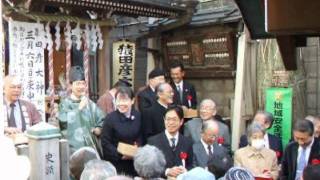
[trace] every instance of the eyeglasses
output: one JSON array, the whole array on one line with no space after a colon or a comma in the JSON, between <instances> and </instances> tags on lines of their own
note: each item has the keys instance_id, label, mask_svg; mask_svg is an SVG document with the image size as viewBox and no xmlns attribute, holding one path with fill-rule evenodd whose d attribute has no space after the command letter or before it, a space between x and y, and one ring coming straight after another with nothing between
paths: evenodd
<instances>
[{"instance_id":1,"label":"eyeglasses","mask_svg":"<svg viewBox=\"0 0 320 180\"><path fill-rule=\"evenodd\" d=\"M179 122L181 120L178 118L166 118L165 116L164 120L170 122Z\"/></svg>"},{"instance_id":2,"label":"eyeglasses","mask_svg":"<svg viewBox=\"0 0 320 180\"><path fill-rule=\"evenodd\" d=\"M125 99L116 99L115 103L116 101L116 104L123 103L128 103L132 100L128 98L123 98Z\"/></svg>"}]
</instances>

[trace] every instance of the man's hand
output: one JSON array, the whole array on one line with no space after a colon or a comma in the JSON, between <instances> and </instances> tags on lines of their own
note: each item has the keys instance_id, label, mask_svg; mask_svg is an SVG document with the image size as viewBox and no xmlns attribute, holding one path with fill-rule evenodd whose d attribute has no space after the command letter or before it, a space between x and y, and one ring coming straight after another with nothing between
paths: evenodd
<instances>
[{"instance_id":1,"label":"man's hand","mask_svg":"<svg viewBox=\"0 0 320 180\"><path fill-rule=\"evenodd\" d=\"M179 167L175 166L176 167L169 168L167 172L166 171L166 176L175 177L176 177L181 174L187 171L186 170L184 167L180 166Z\"/></svg>"},{"instance_id":2,"label":"man's hand","mask_svg":"<svg viewBox=\"0 0 320 180\"><path fill-rule=\"evenodd\" d=\"M5 133L6 134L11 135L14 134L21 133L23 132L19 129L14 127L5 127L4 131Z\"/></svg>"},{"instance_id":3,"label":"man's hand","mask_svg":"<svg viewBox=\"0 0 320 180\"><path fill-rule=\"evenodd\" d=\"M100 127L96 127L92 129L92 133L97 136L100 136L102 132L102 129Z\"/></svg>"},{"instance_id":4,"label":"man's hand","mask_svg":"<svg viewBox=\"0 0 320 180\"><path fill-rule=\"evenodd\" d=\"M84 96L81 98L81 100L79 104L79 110L82 110L86 105L87 107L88 102L88 98Z\"/></svg>"},{"instance_id":5,"label":"man's hand","mask_svg":"<svg viewBox=\"0 0 320 180\"><path fill-rule=\"evenodd\" d=\"M134 157L124 155L120 158L123 160L132 160L133 158Z\"/></svg>"}]
</instances>

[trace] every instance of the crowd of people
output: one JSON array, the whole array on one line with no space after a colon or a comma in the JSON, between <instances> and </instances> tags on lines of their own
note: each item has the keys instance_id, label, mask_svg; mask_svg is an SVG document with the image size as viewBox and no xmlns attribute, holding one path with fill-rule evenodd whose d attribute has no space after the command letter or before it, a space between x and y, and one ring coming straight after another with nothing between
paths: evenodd
<instances>
[{"instance_id":1,"label":"crowd of people","mask_svg":"<svg viewBox=\"0 0 320 180\"><path fill-rule=\"evenodd\" d=\"M127 81L123 80L116 82L112 88L104 93L96 103L89 99L86 92L87 86L82 68L78 66L72 67L70 74L71 93L68 97L61 99L58 109L57 118L62 136L68 140L70 149L70 171L73 179L89 180L100 179L173 179L189 180L205 179L248 180L254 179L309 180L320 179L320 142L318 138L320 131L320 118L315 117L310 120L305 119L296 121L293 128L293 140L283 149L281 139L267 132L273 122L272 114L264 111L258 111L247 129L247 133L240 138L239 149L232 153L229 127L217 113L216 103L211 99L204 99L198 103L195 89L193 85L184 80L185 71L182 63L173 63L170 67L170 82L166 81L164 70L156 68L149 73L147 86L141 89L135 94ZM16 76L6 76L4 83L4 103L7 114L5 133L9 135L25 131L28 127L40 122L40 115L36 110L35 106L28 102L20 99L21 91L21 84ZM133 155L123 154L119 152L119 142L137 148L137 152ZM191 118L184 118L184 112L189 109L195 109L199 106L199 117Z\"/></svg>"}]
</instances>

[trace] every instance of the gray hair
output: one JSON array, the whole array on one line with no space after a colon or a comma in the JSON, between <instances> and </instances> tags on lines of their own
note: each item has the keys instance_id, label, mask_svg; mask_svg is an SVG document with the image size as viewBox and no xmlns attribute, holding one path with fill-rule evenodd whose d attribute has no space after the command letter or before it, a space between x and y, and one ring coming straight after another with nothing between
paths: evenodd
<instances>
[{"instance_id":1,"label":"gray hair","mask_svg":"<svg viewBox=\"0 0 320 180\"><path fill-rule=\"evenodd\" d=\"M272 113L270 113L266 111L259 110L259 112L258 110L256 114L260 114L264 115L266 122L270 124L270 128L272 126L273 122L273 117Z\"/></svg>"},{"instance_id":2,"label":"gray hair","mask_svg":"<svg viewBox=\"0 0 320 180\"><path fill-rule=\"evenodd\" d=\"M92 160L87 163L86 162L85 168L82 173L81 176L80 180L103 180L109 177L111 177L117 175L117 173L116 169L110 162L101 160Z\"/></svg>"},{"instance_id":3,"label":"gray hair","mask_svg":"<svg viewBox=\"0 0 320 180\"><path fill-rule=\"evenodd\" d=\"M199 107L201 108L201 106L203 106L205 104L210 104L214 110L215 108L216 110L216 104L214 100L207 98L209 99L203 99L201 102Z\"/></svg>"},{"instance_id":4,"label":"gray hair","mask_svg":"<svg viewBox=\"0 0 320 180\"><path fill-rule=\"evenodd\" d=\"M202 133L203 133L208 129L215 129L215 128L219 129L218 126L217 122L209 120L208 121L204 121L202 125L201 132Z\"/></svg>"},{"instance_id":5,"label":"gray hair","mask_svg":"<svg viewBox=\"0 0 320 180\"><path fill-rule=\"evenodd\" d=\"M140 177L147 178L154 178L161 177L165 169L166 163L166 162L165 158L163 154L157 147L148 145L146 145L143 147L138 149L137 153L134 157L134 167Z\"/></svg>"},{"instance_id":6,"label":"gray hair","mask_svg":"<svg viewBox=\"0 0 320 180\"><path fill-rule=\"evenodd\" d=\"M93 148L89 147L82 147L73 153L70 158L70 171L71 175L75 177L76 179L80 179L81 174L85 166L85 164L91 160L100 158L99 157L98 154Z\"/></svg>"},{"instance_id":7,"label":"gray hair","mask_svg":"<svg viewBox=\"0 0 320 180\"><path fill-rule=\"evenodd\" d=\"M249 140L251 136L255 133L261 132L261 133L265 134L266 130L265 132L265 129L262 127L263 126L257 123L254 122L248 127L247 132L247 136Z\"/></svg>"},{"instance_id":8,"label":"gray hair","mask_svg":"<svg viewBox=\"0 0 320 180\"><path fill-rule=\"evenodd\" d=\"M164 92L166 86L168 85L171 86L167 83L161 83L157 85L155 89L156 94L158 94L160 92Z\"/></svg>"}]
</instances>

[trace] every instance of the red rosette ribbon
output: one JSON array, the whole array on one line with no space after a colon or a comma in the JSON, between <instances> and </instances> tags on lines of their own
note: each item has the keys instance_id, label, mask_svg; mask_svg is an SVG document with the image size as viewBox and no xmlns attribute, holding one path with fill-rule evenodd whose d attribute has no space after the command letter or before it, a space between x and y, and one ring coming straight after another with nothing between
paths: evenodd
<instances>
[{"instance_id":1,"label":"red rosette ribbon","mask_svg":"<svg viewBox=\"0 0 320 180\"><path fill-rule=\"evenodd\" d=\"M187 98L187 100L191 101L192 100L192 96L190 95L188 95Z\"/></svg>"},{"instance_id":2,"label":"red rosette ribbon","mask_svg":"<svg viewBox=\"0 0 320 180\"><path fill-rule=\"evenodd\" d=\"M314 165L320 165L320 160L318 159L312 159L311 164Z\"/></svg>"},{"instance_id":3,"label":"red rosette ribbon","mask_svg":"<svg viewBox=\"0 0 320 180\"><path fill-rule=\"evenodd\" d=\"M222 137L218 137L217 141L219 145L223 145L224 143L224 138Z\"/></svg>"},{"instance_id":4,"label":"red rosette ribbon","mask_svg":"<svg viewBox=\"0 0 320 180\"><path fill-rule=\"evenodd\" d=\"M186 152L181 152L180 155L180 159L185 160L187 159L188 155Z\"/></svg>"},{"instance_id":5,"label":"red rosette ribbon","mask_svg":"<svg viewBox=\"0 0 320 180\"><path fill-rule=\"evenodd\" d=\"M280 151L276 151L276 155L278 159L281 155L281 152Z\"/></svg>"}]
</instances>

